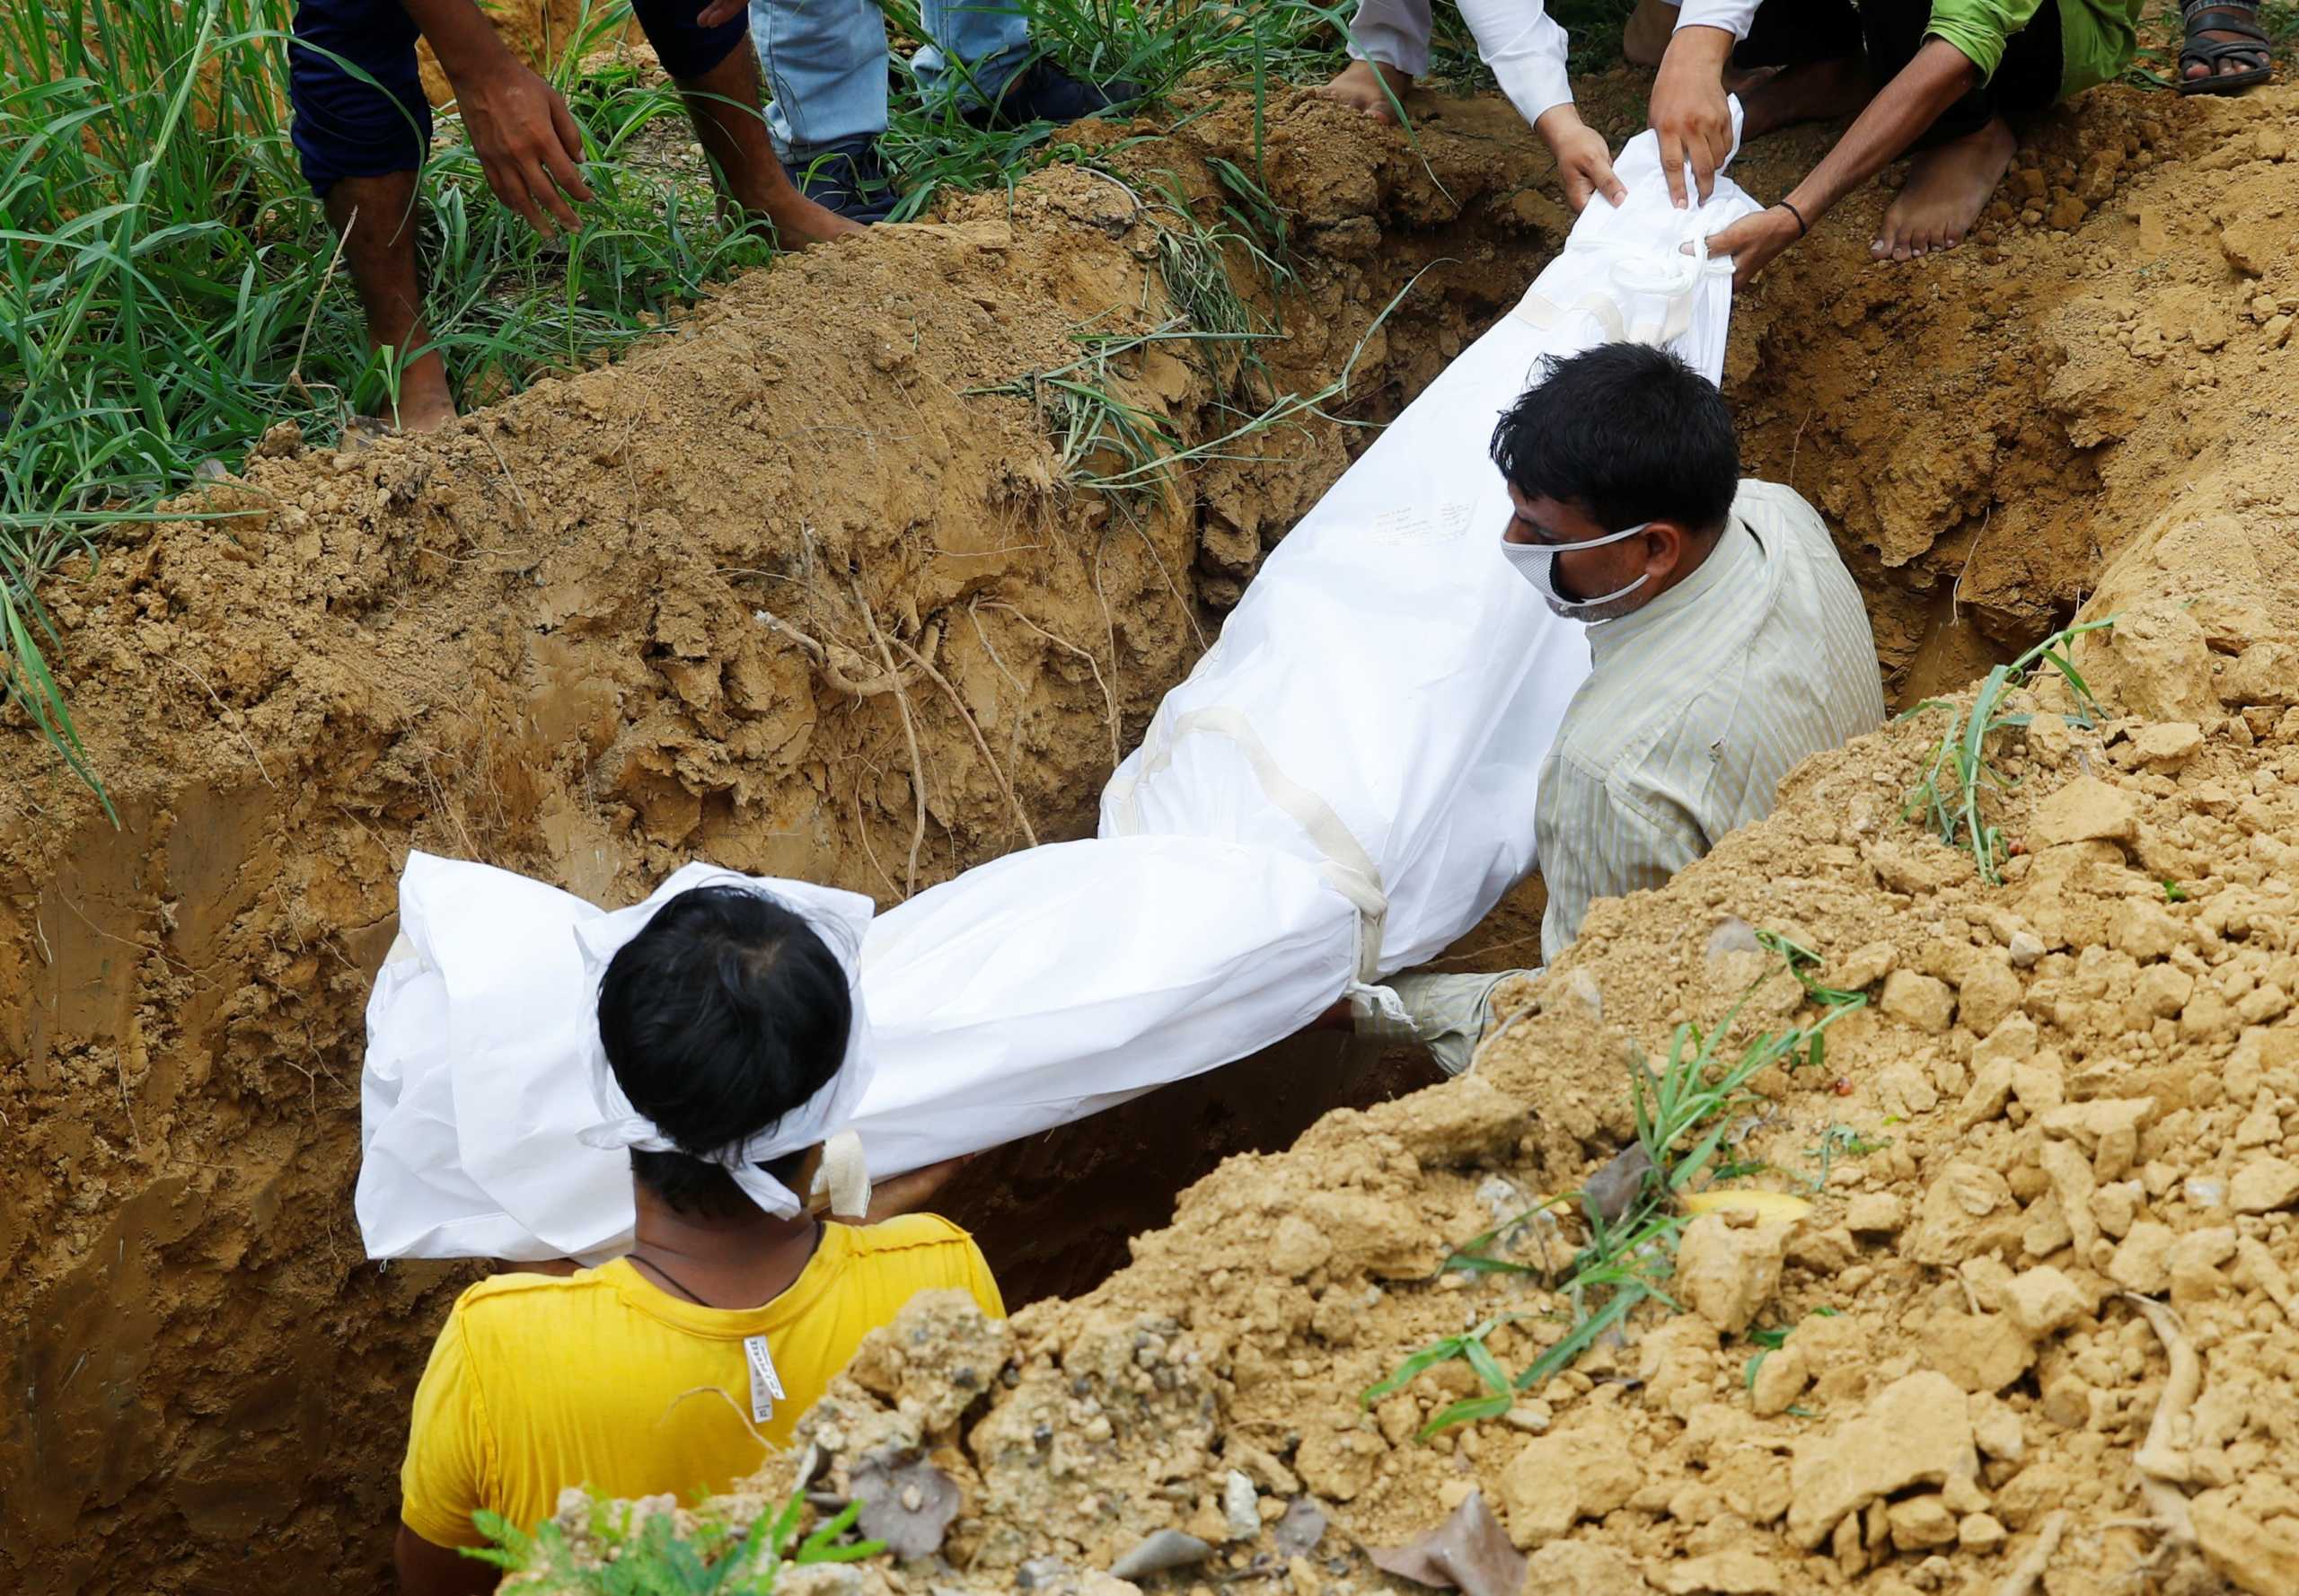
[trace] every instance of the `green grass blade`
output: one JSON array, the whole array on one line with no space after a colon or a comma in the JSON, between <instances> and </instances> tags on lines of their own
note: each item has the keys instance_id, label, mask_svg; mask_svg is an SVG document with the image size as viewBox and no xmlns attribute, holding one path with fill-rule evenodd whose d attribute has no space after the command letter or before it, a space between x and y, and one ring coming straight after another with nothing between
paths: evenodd
<instances>
[{"instance_id":1,"label":"green grass blade","mask_svg":"<svg viewBox=\"0 0 2299 1596\"><path fill-rule=\"evenodd\" d=\"M1637 1282L1622 1286L1597 1313L1583 1319L1563 1338L1542 1354L1514 1382L1519 1391L1534 1389L1577 1359L1598 1338L1622 1322L1632 1309L1651 1294L1651 1288Z\"/></svg>"}]
</instances>

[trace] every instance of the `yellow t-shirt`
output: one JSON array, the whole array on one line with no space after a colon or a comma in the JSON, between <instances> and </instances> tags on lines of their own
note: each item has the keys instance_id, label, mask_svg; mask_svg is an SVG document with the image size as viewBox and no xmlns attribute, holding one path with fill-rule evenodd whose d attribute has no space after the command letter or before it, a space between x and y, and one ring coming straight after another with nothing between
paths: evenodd
<instances>
[{"instance_id":1,"label":"yellow t-shirt","mask_svg":"<svg viewBox=\"0 0 2299 1596\"><path fill-rule=\"evenodd\" d=\"M483 1544L471 1515L485 1507L525 1529L553 1514L562 1488L579 1485L605 1498L721 1491L761 1467L766 1451L751 1433L751 1379L745 1339L762 1336L785 1395L756 1430L779 1447L870 1331L890 1321L916 1293L942 1288L967 1291L989 1315L1004 1317L1002 1300L986 1263L968 1233L938 1216L909 1215L871 1227L826 1223L815 1253L792 1285L763 1306L737 1311L705 1308L663 1292L625 1259L563 1278L521 1273L491 1278L462 1292L440 1334L416 1396L402 1479L402 1521L425 1540L445 1547Z\"/></svg>"}]
</instances>

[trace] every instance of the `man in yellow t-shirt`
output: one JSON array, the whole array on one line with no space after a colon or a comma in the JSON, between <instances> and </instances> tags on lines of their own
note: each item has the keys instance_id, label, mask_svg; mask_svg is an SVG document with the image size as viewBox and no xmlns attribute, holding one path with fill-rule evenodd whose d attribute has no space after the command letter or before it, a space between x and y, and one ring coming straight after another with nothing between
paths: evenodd
<instances>
[{"instance_id":1,"label":"man in yellow t-shirt","mask_svg":"<svg viewBox=\"0 0 2299 1596\"><path fill-rule=\"evenodd\" d=\"M854 1027L850 954L833 956L814 921L748 887L708 886L672 897L609 962L599 992L600 1039L617 1089L656 1140L682 1151L631 1151L637 1218L630 1254L595 1270L497 1276L463 1292L441 1332L416 1396L405 1465L396 1559L404 1596L458 1596L491 1588L497 1573L454 1550L484 1543L471 1515L487 1508L525 1529L550 1516L568 1486L614 1497L720 1491L755 1470L872 1331L922 1291L962 1290L994 1317L1005 1309L987 1265L967 1233L937 1216L912 1215L868 1226L821 1222L788 1201L813 1159L807 1147L757 1165L744 1151L834 1097Z\"/></svg>"},{"instance_id":2,"label":"man in yellow t-shirt","mask_svg":"<svg viewBox=\"0 0 2299 1596\"><path fill-rule=\"evenodd\" d=\"M722 1490L765 1460L761 1441L786 1446L795 1422L847 1363L863 1338L922 1291L965 1290L990 1314L1002 1317L1002 1300L981 1254L965 1232L938 1216L914 1214L869 1227L823 1224L818 1250L789 1288L752 1309L708 1308L661 1290L629 1257L568 1277L510 1274L474 1285L459 1299L437 1342L417 1397L402 1484L402 1521L419 1537L441 1548L482 1544L471 1515L483 1505L527 1528L553 1513L561 1488L577 1484L607 1497ZM761 1424L747 1425L752 1383L746 1342L763 1336L783 1393Z\"/></svg>"}]
</instances>

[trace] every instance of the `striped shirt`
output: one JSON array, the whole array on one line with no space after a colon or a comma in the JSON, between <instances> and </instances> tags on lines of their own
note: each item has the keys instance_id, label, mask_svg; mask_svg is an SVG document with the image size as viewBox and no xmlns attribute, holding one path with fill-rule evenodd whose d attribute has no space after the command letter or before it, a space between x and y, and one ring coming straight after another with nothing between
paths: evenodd
<instances>
[{"instance_id":1,"label":"striped shirt","mask_svg":"<svg viewBox=\"0 0 2299 1596\"><path fill-rule=\"evenodd\" d=\"M1543 925L1543 956L1552 962L1573 939L1592 901L1660 886L1731 830L1769 813L1779 781L1805 757L1880 727L1885 714L1873 639L1863 602L1817 511L1787 487L1747 480L1717 545L1691 575L1631 613L1589 628L1593 672L1573 698L1540 776L1534 818L1538 860L1550 895Z\"/></svg>"}]
</instances>

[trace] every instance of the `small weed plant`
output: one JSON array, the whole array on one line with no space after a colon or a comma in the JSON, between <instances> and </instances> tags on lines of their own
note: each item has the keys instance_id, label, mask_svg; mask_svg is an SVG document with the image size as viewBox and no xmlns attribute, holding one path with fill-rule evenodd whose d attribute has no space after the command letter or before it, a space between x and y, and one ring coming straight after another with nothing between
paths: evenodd
<instances>
[{"instance_id":1,"label":"small weed plant","mask_svg":"<svg viewBox=\"0 0 2299 1596\"><path fill-rule=\"evenodd\" d=\"M1752 1327L1746 1333L1745 1340L1757 1349L1745 1362L1743 1371L1744 1386L1753 1390L1766 1356L1785 1345L1795 1326ZM1813 1309L1813 1318L1839 1318L1839 1310L1828 1306ZM1789 1412L1801 1412L1792 1407Z\"/></svg>"},{"instance_id":2,"label":"small weed plant","mask_svg":"<svg viewBox=\"0 0 2299 1596\"><path fill-rule=\"evenodd\" d=\"M1484 1388L1483 1394L1456 1401L1432 1415L1421 1432L1423 1440L1453 1425L1501 1416L1522 1396L1564 1369L1647 1300L1680 1312L1665 1290L1678 1234L1687 1221L1678 1199L1713 1182L1738 1111L1753 1101L1749 1083L1767 1068L1818 1066L1825 1058L1825 1033L1843 1016L1866 1005L1865 995L1827 987L1813 977L1819 956L1775 932L1757 931L1759 944L1783 962L1751 983L1719 1023L1704 1031L1688 1023L1676 1028L1667 1061L1658 1071L1639 1059L1631 1080L1636 1134L1646 1168L1624 1212L1609 1220L1584 1192L1550 1199L1458 1247L1444 1267L1477 1274L1505 1274L1546 1279L1567 1301L1565 1333L1512 1378L1485 1344L1494 1328L1523 1315L1502 1315L1419 1350L1361 1396L1368 1406L1396 1392L1432 1366L1457 1357L1467 1362ZM1587 1239L1561 1270L1492 1255L1493 1246L1516 1228L1554 1212L1579 1209ZM1799 982L1817 1015L1777 1032L1766 1030L1729 1055L1723 1049L1752 995L1784 969Z\"/></svg>"},{"instance_id":3,"label":"small weed plant","mask_svg":"<svg viewBox=\"0 0 2299 1596\"><path fill-rule=\"evenodd\" d=\"M2051 635L2010 664L1995 666L1984 679L1968 711L1945 700L1927 700L1905 711L1902 720L1933 710L1945 711L1951 718L1923 777L1909 796L1903 818L1922 821L1947 844L1969 849L1984 883L1997 885L2007 850L2000 827L1986 817L1986 799L1991 793L2008 790L2011 784L1990 763L1988 739L2000 730L2030 725L2032 714L2002 712L2005 697L2027 683L2039 666L2048 666L2064 679L2077 702L2077 712L2066 717L2070 724L2089 727L2101 716L2100 706L2071 660L2071 644L2078 636L2113 628L2116 616L2069 627Z\"/></svg>"},{"instance_id":4,"label":"small weed plant","mask_svg":"<svg viewBox=\"0 0 2299 1596\"><path fill-rule=\"evenodd\" d=\"M1840 1157L1850 1159L1864 1158L1890 1145L1890 1138L1872 1139L1849 1124L1833 1124L1826 1128L1819 1143L1804 1151L1803 1158L1818 1165L1818 1169L1808 1184L1807 1190L1817 1195L1827 1188L1835 1160Z\"/></svg>"},{"instance_id":5,"label":"small weed plant","mask_svg":"<svg viewBox=\"0 0 2299 1596\"><path fill-rule=\"evenodd\" d=\"M521 1579L520 1588L539 1596L769 1596L784 1567L860 1561L884 1550L882 1542L854 1539L850 1532L860 1505L853 1503L810 1532L800 1534L806 1504L796 1495L778 1512L760 1515L744 1531L706 1517L691 1535L681 1535L669 1513L650 1513L632 1525L627 1508L605 1503L594 1504L586 1545L581 1548L556 1521L547 1521L531 1533L487 1511L475 1515L475 1523L492 1544L464 1554Z\"/></svg>"},{"instance_id":6,"label":"small weed plant","mask_svg":"<svg viewBox=\"0 0 2299 1596\"><path fill-rule=\"evenodd\" d=\"M1158 235L1157 271L1168 316L1145 333L1105 329L1101 318L1070 330L1081 357L1059 367L966 391L971 395L1008 395L1033 401L1046 420L1063 477L1073 486L1103 493L1132 518L1159 497L1175 468L1196 462L1255 459L1243 449L1250 438L1316 420L1352 425L1325 408L1345 395L1366 346L1420 281L1417 272L1368 325L1335 376L1312 393L1286 392L1257 406L1246 397L1248 375L1267 382L1256 346L1284 335L1240 295L1230 275L1229 251L1240 251L1281 293L1294 281L1281 235L1263 232L1277 213L1234 165L1223 178L1233 196L1214 223L1200 219L1170 174L1146 195L1111 170L1097 167L1132 193ZM1185 447L1165 416L1126 399L1121 387L1139 350L1159 345L1175 345L1193 357L1221 394L1216 407L1235 424L1203 443Z\"/></svg>"}]
</instances>

